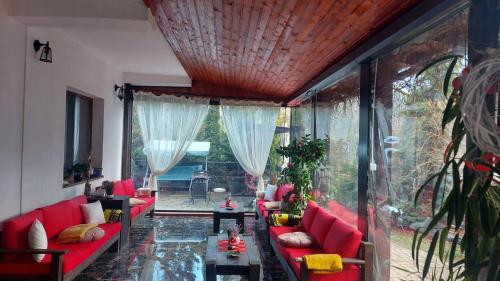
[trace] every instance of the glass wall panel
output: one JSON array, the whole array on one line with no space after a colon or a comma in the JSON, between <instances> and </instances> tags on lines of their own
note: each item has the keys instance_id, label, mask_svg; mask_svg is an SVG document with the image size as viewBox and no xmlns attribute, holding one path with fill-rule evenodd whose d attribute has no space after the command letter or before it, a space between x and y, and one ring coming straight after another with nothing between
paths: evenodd
<instances>
[{"instance_id":1,"label":"glass wall panel","mask_svg":"<svg viewBox=\"0 0 500 281\"><path fill-rule=\"evenodd\" d=\"M450 139L450 132L441 130L442 113L445 107L445 98L442 92L443 81L449 62L440 63L424 72L417 79L416 75L423 67L434 59L449 54L458 54L465 55L467 32L467 16L465 12L448 19L400 47L374 61L372 67L375 92L374 100L373 129L371 146L372 162L377 164L377 170L370 172L369 207L369 239L376 244L376 280L419 280L418 276L407 273L416 271L411 252L413 230L429 223L431 215L430 198L432 198L432 187L428 185L415 209L413 202L416 191L441 165L443 152ZM457 70L464 66L465 60L458 62ZM445 195L438 194L438 205ZM426 254L422 252L418 254L422 257Z\"/></svg>"},{"instance_id":2,"label":"glass wall panel","mask_svg":"<svg viewBox=\"0 0 500 281\"><path fill-rule=\"evenodd\" d=\"M316 183L319 188L314 194L320 204L350 224L357 228L357 217L358 159L359 119L359 75L356 71L326 89L317 95L316 100L316 138L328 139L327 154L326 160L317 177Z\"/></svg>"},{"instance_id":3,"label":"glass wall panel","mask_svg":"<svg viewBox=\"0 0 500 281\"><path fill-rule=\"evenodd\" d=\"M291 108L291 126L290 135L291 139L299 139L307 135L312 135L313 129L313 113L314 115L311 98L299 104L301 105Z\"/></svg>"}]
</instances>

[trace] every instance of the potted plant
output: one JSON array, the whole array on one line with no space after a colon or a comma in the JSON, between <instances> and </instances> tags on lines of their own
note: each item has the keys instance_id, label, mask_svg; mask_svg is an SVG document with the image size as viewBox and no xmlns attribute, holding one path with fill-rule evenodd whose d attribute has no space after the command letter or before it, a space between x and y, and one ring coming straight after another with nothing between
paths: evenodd
<instances>
[{"instance_id":1,"label":"potted plant","mask_svg":"<svg viewBox=\"0 0 500 281\"><path fill-rule=\"evenodd\" d=\"M443 93L447 100L447 105L442 118L442 129L452 126L450 141L443 154L442 168L428 179L417 191L414 203L416 209L421 198L430 187L432 191L432 218L428 224L415 230L412 248L412 255L418 269L422 271L422 279L431 274L432 280L443 280L433 275L431 264L436 251L443 266L453 273L448 280L462 279L467 280L498 280L500 257L500 187L499 174L500 156L487 148L481 148L476 140L465 152L459 149L467 136L471 137L475 133L468 129L465 119L481 110L465 112L464 107L468 97L482 98L482 104L486 104L489 95L491 101L498 92L498 78L495 71L491 76L481 69L488 61L475 66L465 68L457 78L451 79L456 64L460 56L453 55L437 59L421 70L417 76L430 67L440 62L451 61L444 80ZM421 242L429 236L433 235L422 269L418 254L425 245ZM438 204L437 195L447 190L446 178L451 174L451 190L447 191L442 203ZM446 245L449 235L453 236L449 250ZM496 118L492 113L488 118ZM484 124L477 122L476 127ZM476 81L484 81L482 85Z\"/></svg>"},{"instance_id":2,"label":"potted plant","mask_svg":"<svg viewBox=\"0 0 500 281\"><path fill-rule=\"evenodd\" d=\"M86 164L81 163L73 165L73 178L75 182L82 181L83 179L84 174L88 172L88 165Z\"/></svg>"},{"instance_id":3,"label":"potted plant","mask_svg":"<svg viewBox=\"0 0 500 281\"><path fill-rule=\"evenodd\" d=\"M312 198L312 175L319 167L321 162L325 160L327 139L321 139L311 140L309 134L299 140L294 139L288 146L278 148L277 152L281 155L289 158L289 165L282 170L282 177L279 184L289 183L293 185L293 190L284 196L283 200L287 209L286 211L291 214L300 215L305 208L307 201Z\"/></svg>"}]
</instances>

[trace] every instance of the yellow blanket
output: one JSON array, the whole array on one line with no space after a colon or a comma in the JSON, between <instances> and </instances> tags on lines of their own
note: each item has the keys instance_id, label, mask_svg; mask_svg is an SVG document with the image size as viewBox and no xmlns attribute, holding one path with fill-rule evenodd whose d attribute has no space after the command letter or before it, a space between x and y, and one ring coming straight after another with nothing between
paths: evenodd
<instances>
[{"instance_id":1,"label":"yellow blanket","mask_svg":"<svg viewBox=\"0 0 500 281\"><path fill-rule=\"evenodd\" d=\"M305 255L304 258L306 266L309 270L313 270L314 274L325 274L330 273L341 272L343 269L341 257L337 254L315 254L313 255Z\"/></svg>"}]
</instances>

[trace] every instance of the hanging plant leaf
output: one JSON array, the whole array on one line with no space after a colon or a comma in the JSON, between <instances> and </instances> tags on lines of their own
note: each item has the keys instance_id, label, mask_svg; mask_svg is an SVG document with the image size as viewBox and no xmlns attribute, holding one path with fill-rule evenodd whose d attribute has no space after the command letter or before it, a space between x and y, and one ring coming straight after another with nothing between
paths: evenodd
<instances>
[{"instance_id":1,"label":"hanging plant leaf","mask_svg":"<svg viewBox=\"0 0 500 281\"><path fill-rule=\"evenodd\" d=\"M442 229L440 234L439 245L439 255L440 261L444 263L445 258L444 255L445 250L445 246L447 239L448 234L449 232L449 228L447 227L443 229Z\"/></svg>"},{"instance_id":2,"label":"hanging plant leaf","mask_svg":"<svg viewBox=\"0 0 500 281\"><path fill-rule=\"evenodd\" d=\"M416 76L417 78L424 72L435 65L441 62L442 62L455 58L459 58L464 57L461 55L448 55L441 57L434 60L429 63L422 69L418 72Z\"/></svg>"},{"instance_id":3,"label":"hanging plant leaf","mask_svg":"<svg viewBox=\"0 0 500 281\"><path fill-rule=\"evenodd\" d=\"M417 228L414 233L412 244L412 257L414 261L415 259L415 248L417 239L420 229L421 228Z\"/></svg>"},{"instance_id":4,"label":"hanging plant leaf","mask_svg":"<svg viewBox=\"0 0 500 281\"><path fill-rule=\"evenodd\" d=\"M443 85L443 92L445 97L447 97L449 85L450 79L458 59L458 57L455 57L450 64L446 72L446 73Z\"/></svg>"},{"instance_id":5,"label":"hanging plant leaf","mask_svg":"<svg viewBox=\"0 0 500 281\"><path fill-rule=\"evenodd\" d=\"M424 280L428 273L430 265L431 262L434 254L434 252L439 235L439 231L436 231L434 234L430 245L429 248L425 262L422 274L422 280Z\"/></svg>"}]
</instances>

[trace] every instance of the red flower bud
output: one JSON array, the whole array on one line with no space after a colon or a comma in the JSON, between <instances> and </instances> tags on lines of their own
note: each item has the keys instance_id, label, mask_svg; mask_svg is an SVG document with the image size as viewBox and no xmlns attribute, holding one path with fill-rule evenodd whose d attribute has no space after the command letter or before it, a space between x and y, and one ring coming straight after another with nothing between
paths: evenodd
<instances>
[{"instance_id":1,"label":"red flower bud","mask_svg":"<svg viewBox=\"0 0 500 281\"><path fill-rule=\"evenodd\" d=\"M462 82L459 77L457 77L452 81L452 85L454 89L459 89L462 83Z\"/></svg>"},{"instance_id":2,"label":"red flower bud","mask_svg":"<svg viewBox=\"0 0 500 281\"><path fill-rule=\"evenodd\" d=\"M487 89L487 94L490 95L494 95L496 92L496 87L493 85L491 86Z\"/></svg>"},{"instance_id":3,"label":"red flower bud","mask_svg":"<svg viewBox=\"0 0 500 281\"><path fill-rule=\"evenodd\" d=\"M471 70L469 66L467 67L465 67L462 71L461 75L463 76L469 74Z\"/></svg>"}]
</instances>

